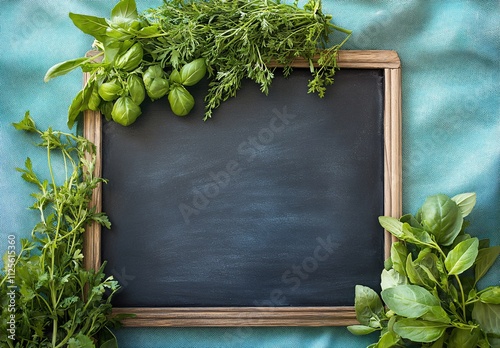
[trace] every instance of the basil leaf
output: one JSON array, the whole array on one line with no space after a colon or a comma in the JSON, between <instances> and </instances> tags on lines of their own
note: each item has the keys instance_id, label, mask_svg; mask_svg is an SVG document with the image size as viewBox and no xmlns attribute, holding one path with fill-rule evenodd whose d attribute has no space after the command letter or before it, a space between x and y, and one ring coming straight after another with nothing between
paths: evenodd
<instances>
[{"instance_id":1,"label":"basil leaf","mask_svg":"<svg viewBox=\"0 0 500 348\"><path fill-rule=\"evenodd\" d=\"M385 270L382 270L381 279L381 286L382 290L383 290L397 286L407 284L407 278L403 275L402 275L393 269L387 270L383 269Z\"/></svg>"},{"instance_id":2,"label":"basil leaf","mask_svg":"<svg viewBox=\"0 0 500 348\"><path fill-rule=\"evenodd\" d=\"M500 254L500 246L494 246L489 248L479 249L477 259L476 257L475 274L475 282L479 281L488 271L495 262Z\"/></svg>"},{"instance_id":3,"label":"basil leaf","mask_svg":"<svg viewBox=\"0 0 500 348\"><path fill-rule=\"evenodd\" d=\"M79 67L83 64L87 62L92 58L83 57L69 60L56 64L49 69L45 74L44 81L47 82L53 78L66 74L75 69Z\"/></svg>"},{"instance_id":4,"label":"basil leaf","mask_svg":"<svg viewBox=\"0 0 500 348\"><path fill-rule=\"evenodd\" d=\"M364 335L369 334L375 331L376 331L376 329L368 326L362 325L350 325L352 326L347 326L348 331L356 335Z\"/></svg>"},{"instance_id":5,"label":"basil leaf","mask_svg":"<svg viewBox=\"0 0 500 348\"><path fill-rule=\"evenodd\" d=\"M476 302L473 309L472 314L472 318L479 324L481 328L485 333L490 334L500 335L500 305L496 304L484 303L480 302Z\"/></svg>"},{"instance_id":6,"label":"basil leaf","mask_svg":"<svg viewBox=\"0 0 500 348\"><path fill-rule=\"evenodd\" d=\"M205 59L199 58L183 66L180 71L180 81L183 85L187 86L191 86L197 83L205 76L206 72L206 68Z\"/></svg>"},{"instance_id":7,"label":"basil leaf","mask_svg":"<svg viewBox=\"0 0 500 348\"><path fill-rule=\"evenodd\" d=\"M84 90L80 90L72 101L68 111L68 118L67 125L69 129L71 129L79 115L84 103Z\"/></svg>"},{"instance_id":8,"label":"basil leaf","mask_svg":"<svg viewBox=\"0 0 500 348\"><path fill-rule=\"evenodd\" d=\"M107 63L113 63L115 59L115 58L121 50L123 43L111 37L105 37L102 42L105 54L104 57L104 61Z\"/></svg>"},{"instance_id":9,"label":"basil leaf","mask_svg":"<svg viewBox=\"0 0 500 348\"><path fill-rule=\"evenodd\" d=\"M468 329L464 329L454 328L452 331L448 341L448 347L472 348L476 348L477 344L479 340L480 333L480 329L477 328L472 330Z\"/></svg>"},{"instance_id":10,"label":"basil leaf","mask_svg":"<svg viewBox=\"0 0 500 348\"><path fill-rule=\"evenodd\" d=\"M399 320L394 324L393 328L396 333L402 337L410 340L416 342L431 342L435 341L441 337L445 331L448 325L439 323L415 319L409 319L405 318Z\"/></svg>"},{"instance_id":11,"label":"basil leaf","mask_svg":"<svg viewBox=\"0 0 500 348\"><path fill-rule=\"evenodd\" d=\"M482 291L479 297L480 301L484 303L496 304L500 304L500 286L492 286Z\"/></svg>"},{"instance_id":12,"label":"basil leaf","mask_svg":"<svg viewBox=\"0 0 500 348\"><path fill-rule=\"evenodd\" d=\"M436 242L445 246L451 245L456 237L460 232L463 222L463 216L457 204L447 196L442 194L432 196L428 197L422 206L421 211L421 222L425 229L427 231L434 235L436 239Z\"/></svg>"},{"instance_id":13,"label":"basil leaf","mask_svg":"<svg viewBox=\"0 0 500 348\"><path fill-rule=\"evenodd\" d=\"M429 282L427 277L424 271L419 268L418 262L413 262L411 253L410 255L409 253L406 262L406 270L408 278L409 279L411 283L419 285L430 288L432 288L432 282Z\"/></svg>"},{"instance_id":14,"label":"basil leaf","mask_svg":"<svg viewBox=\"0 0 500 348\"><path fill-rule=\"evenodd\" d=\"M430 307L429 311L422 316L422 319L428 321L443 323L447 324L451 323L451 319L450 318L444 309L439 305L440 306L434 306Z\"/></svg>"},{"instance_id":15,"label":"basil leaf","mask_svg":"<svg viewBox=\"0 0 500 348\"><path fill-rule=\"evenodd\" d=\"M390 233L394 235L396 237L402 239L404 236L402 231L403 225L404 224L397 219L392 217L383 216L379 216L379 222L382 227Z\"/></svg>"},{"instance_id":16,"label":"basil leaf","mask_svg":"<svg viewBox=\"0 0 500 348\"><path fill-rule=\"evenodd\" d=\"M400 340L400 337L396 335L393 331L388 331L381 335L381 336L378 342L377 347L392 347L396 345Z\"/></svg>"},{"instance_id":17,"label":"basil leaf","mask_svg":"<svg viewBox=\"0 0 500 348\"><path fill-rule=\"evenodd\" d=\"M361 324L373 327L372 318L379 318L383 316L384 310L383 305L378 295L375 291L368 287L360 285L355 285L355 310L357 319Z\"/></svg>"},{"instance_id":18,"label":"basil leaf","mask_svg":"<svg viewBox=\"0 0 500 348\"><path fill-rule=\"evenodd\" d=\"M406 267L405 269L406 260L408 253L406 246L402 243L400 242L396 242L391 245L391 261L392 259L393 268L399 273L406 276Z\"/></svg>"},{"instance_id":19,"label":"basil leaf","mask_svg":"<svg viewBox=\"0 0 500 348\"><path fill-rule=\"evenodd\" d=\"M473 209L476 203L476 194L474 193L462 193L451 198L458 206L461 212L463 217L464 217L468 216Z\"/></svg>"},{"instance_id":20,"label":"basil leaf","mask_svg":"<svg viewBox=\"0 0 500 348\"><path fill-rule=\"evenodd\" d=\"M397 314L403 316L410 318L417 318L423 315L431 309L430 307L440 305L439 300L434 297L431 293L422 287L415 285L401 285L399 286L383 290L381 294L384 301L389 308Z\"/></svg>"},{"instance_id":21,"label":"basil leaf","mask_svg":"<svg viewBox=\"0 0 500 348\"><path fill-rule=\"evenodd\" d=\"M73 13L69 13L69 16L73 22L75 26L79 28L83 32L92 36L98 40L101 41L106 34L106 30L108 27L107 21L103 18L87 15L77 14Z\"/></svg>"},{"instance_id":22,"label":"basil leaf","mask_svg":"<svg viewBox=\"0 0 500 348\"><path fill-rule=\"evenodd\" d=\"M195 102L193 96L182 86L177 85L172 88L169 93L168 96L169 103L174 114L178 116L184 116L188 114L194 106Z\"/></svg>"},{"instance_id":23,"label":"basil leaf","mask_svg":"<svg viewBox=\"0 0 500 348\"><path fill-rule=\"evenodd\" d=\"M138 14L135 1L133 0L120 0L116 6L112 9L111 14L111 18L112 22L118 24L129 23L138 18Z\"/></svg>"},{"instance_id":24,"label":"basil leaf","mask_svg":"<svg viewBox=\"0 0 500 348\"><path fill-rule=\"evenodd\" d=\"M445 260L445 265L449 275L457 275L462 273L471 267L474 263L478 254L478 244L479 242L477 238L471 238L461 242L454 248L449 252Z\"/></svg>"}]
</instances>

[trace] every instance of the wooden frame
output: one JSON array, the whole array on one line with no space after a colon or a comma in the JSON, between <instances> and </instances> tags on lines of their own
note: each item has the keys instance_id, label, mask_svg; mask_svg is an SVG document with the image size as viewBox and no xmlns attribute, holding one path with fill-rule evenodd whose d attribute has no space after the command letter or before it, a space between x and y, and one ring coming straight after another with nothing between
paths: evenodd
<instances>
[{"instance_id":1,"label":"wooden frame","mask_svg":"<svg viewBox=\"0 0 500 348\"><path fill-rule=\"evenodd\" d=\"M113 314L134 313L136 317L124 320L124 326L149 327L153 326L200 327L270 326L345 326L357 323L354 307L198 307L194 308L113 308ZM384 69L385 92L384 97L384 215L400 218L402 212L402 191L401 174L402 170L401 147L401 76L400 61L396 52L392 51L340 51L338 59L338 67L346 68ZM101 163L102 155L101 146L102 136L101 132L102 118L99 112L88 111L84 112L84 136L97 146L97 162L95 176L101 176ZM100 243L100 224L94 223L87 227L84 246L85 264L86 269L97 269L101 266ZM94 192L92 204L97 211L101 211L102 199L102 190L99 186ZM385 258L389 256L392 239L390 234L385 231ZM309 67L308 61L299 59L294 63L294 67ZM84 76L84 83L88 80L88 75Z\"/></svg>"}]
</instances>

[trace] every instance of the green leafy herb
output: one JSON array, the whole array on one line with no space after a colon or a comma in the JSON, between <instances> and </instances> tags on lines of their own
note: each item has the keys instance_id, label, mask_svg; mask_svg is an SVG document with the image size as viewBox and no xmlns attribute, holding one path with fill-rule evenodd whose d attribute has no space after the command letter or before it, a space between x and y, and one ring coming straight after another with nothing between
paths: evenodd
<instances>
[{"instance_id":1,"label":"green leafy herb","mask_svg":"<svg viewBox=\"0 0 500 348\"><path fill-rule=\"evenodd\" d=\"M117 324L120 318L111 318L111 297L120 288L117 282L103 273L104 263L98 271L83 269L83 233L90 222L96 221L109 229L110 223L106 216L89 207L93 189L105 181L93 174L96 161L95 146L85 138L49 129L43 132L37 129L32 118L27 112L22 122L14 124L15 128L37 134L41 138L40 146L46 149L50 176L48 180L42 180L35 171L29 158L25 161L25 168L17 168L23 179L37 187L37 191L31 195L36 199L31 207L41 218L34 228L30 239L22 239L15 255L9 254L13 261L9 268L6 262L0 276L0 297L1 301L0 322L0 346L7 347L96 347L99 333L107 332L108 347L117 347L116 339L109 339L109 328ZM15 341L6 336L11 314L16 324ZM64 178L60 184L54 174L57 169L61 170L60 163L62 159ZM15 296L15 308L7 306L7 300ZM14 277L9 269L15 269ZM60 161L53 161L56 156Z\"/></svg>"},{"instance_id":2,"label":"green leafy herb","mask_svg":"<svg viewBox=\"0 0 500 348\"><path fill-rule=\"evenodd\" d=\"M209 86L205 100L205 120L211 117L213 112L222 102L236 95L243 79L248 78L259 84L262 92L267 94L274 77L276 64L283 65L286 77L291 73L294 59L301 57L308 61L312 77L308 85L309 91L323 97L327 86L333 84L337 65L337 52L352 33L331 23L332 16L323 14L320 0L309 0L302 9L298 7L298 3L286 4L276 0L258 0L254 1L236 0L227 1L215 0L165 0L163 5L138 14L134 0L120 0L111 12L111 19L71 13L70 18L77 27L96 39L94 46L100 52L95 56L75 59L54 65L46 74L45 80L62 75L78 67L90 74L89 84L76 96L68 113L68 125L70 129L82 110L95 108L98 104L101 111L108 119L110 106L95 99L85 98L86 91L96 84L102 100L114 103L120 98L131 97L134 102L132 114L136 115L142 100L134 95L134 90L127 82L130 76L142 76L148 96L154 101L167 95L175 115L184 116L192 109L190 92L185 88L198 83L208 72ZM347 36L340 44L332 45L328 39L336 29ZM109 83L117 84L123 88L102 93L102 86ZM154 80L149 77L151 67L157 67L161 72L156 71Z\"/></svg>"},{"instance_id":3,"label":"green leafy herb","mask_svg":"<svg viewBox=\"0 0 500 348\"><path fill-rule=\"evenodd\" d=\"M478 281L491 267L500 253L500 246L489 247L488 241L481 241L465 233L466 224L463 219L471 213L476 201L476 195L472 193L464 193L450 198L442 194L428 197L424 204L415 216L408 214L398 219L390 217L379 217L380 225L401 240L392 244L390 258L386 261L381 276L382 298L387 308L382 307L377 294L369 288L359 285L355 287L355 306L357 318L361 325L348 326L349 331L358 335L367 334L379 329L380 333L379 341L368 347L414 346L415 342L430 348L455 347L468 348L497 346L500 342L500 286L492 286L479 291L475 287Z\"/></svg>"}]
</instances>

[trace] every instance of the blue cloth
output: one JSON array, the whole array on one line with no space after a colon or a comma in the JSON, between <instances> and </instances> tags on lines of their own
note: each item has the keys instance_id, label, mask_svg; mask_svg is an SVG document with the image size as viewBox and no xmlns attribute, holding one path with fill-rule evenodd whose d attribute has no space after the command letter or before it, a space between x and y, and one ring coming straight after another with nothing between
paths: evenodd
<instances>
[{"instance_id":1,"label":"blue cloth","mask_svg":"<svg viewBox=\"0 0 500 348\"><path fill-rule=\"evenodd\" d=\"M336 24L355 31L345 49L389 49L398 51L402 62L403 80L403 206L404 212L414 212L423 202L426 196L440 192L450 195L473 191L478 193L478 203L470 218L470 232L482 238L490 238L493 244L500 245L500 141L500 81L500 3L496 1L416 1L325 0L323 5L325 13L331 13ZM45 152L31 146L33 139L14 130L10 123L20 120L25 111L29 110L41 128L66 129L67 106L82 84L81 72L75 72L45 84L42 79L47 69L57 62L81 56L91 47L92 39L73 26L67 15L69 11L107 17L114 2L99 0L66 1L62 0L0 0L0 40L4 47L0 59L0 194L2 198L0 213L0 250L6 250L7 235L14 234L20 238L28 236L37 219L37 215L27 209L31 202L32 187L24 183L14 170L29 155L38 169L45 166ZM374 341L374 336L354 337L343 327L327 328L129 328L116 331L121 348L170 347L363 347ZM480 286L500 285L500 265L498 261ZM159 6L161 1L138 1L139 10Z\"/></svg>"}]
</instances>

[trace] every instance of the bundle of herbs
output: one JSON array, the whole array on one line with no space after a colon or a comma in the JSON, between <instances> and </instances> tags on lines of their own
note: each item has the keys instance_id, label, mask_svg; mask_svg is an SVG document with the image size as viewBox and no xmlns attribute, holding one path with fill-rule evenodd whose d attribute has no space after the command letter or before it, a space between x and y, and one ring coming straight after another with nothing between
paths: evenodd
<instances>
[{"instance_id":1,"label":"bundle of herbs","mask_svg":"<svg viewBox=\"0 0 500 348\"><path fill-rule=\"evenodd\" d=\"M104 265L97 271L83 269L83 233L88 223L95 222L110 228L107 216L89 207L93 190L105 180L93 175L96 161L95 146L85 138L53 130L39 131L27 112L25 118L14 125L17 129L38 134L41 140L39 146L46 148L49 179L42 179L35 171L29 157L25 163L25 168L18 168L24 180L36 186L38 191L31 195L36 199L31 208L39 214L40 220L33 229L31 239L21 239L20 247L10 247L4 258L4 271L0 273L0 297L1 301L0 324L0 342L3 347L89 347L117 347L116 339L109 329L119 323L119 317L111 318L111 298L120 287L112 277L106 277L103 272ZM63 183L57 183L60 176L57 172L66 174Z\"/></svg>"},{"instance_id":2,"label":"bundle of herbs","mask_svg":"<svg viewBox=\"0 0 500 348\"><path fill-rule=\"evenodd\" d=\"M81 111L88 109L101 111L106 117L124 125L131 125L141 114L140 105L147 94L152 101L167 96L173 113L179 116L186 116L194 106L194 98L186 87L194 85L202 79L208 70L209 87L205 99L205 120L211 117L214 110L224 101L236 95L243 79L248 78L259 84L262 92L267 94L276 70L270 66L282 65L286 76L291 73L293 60L300 56L308 61L312 76L308 86L309 91L323 97L327 86L333 84L338 52L352 32L331 24L332 16L323 14L320 0L309 0L302 9L298 7L298 3L286 4L276 0L257 0L253 1L237 0L166 0L162 6L138 14L134 0L121 0L112 10L110 19L78 14L69 14L74 24L84 32L93 36L100 61L95 56L79 58L57 64L47 71L45 80L64 74L78 67L91 74L88 84L78 93L69 109L68 124L70 129ZM345 39L337 45L330 45L330 38L335 30L345 33Z\"/></svg>"},{"instance_id":3,"label":"bundle of herbs","mask_svg":"<svg viewBox=\"0 0 500 348\"><path fill-rule=\"evenodd\" d=\"M500 253L500 246L489 246L489 240L480 240L465 232L468 223L464 219L472 210L476 202L476 195L472 193L464 193L451 198L442 194L428 197L416 215L407 214L398 219L390 217L379 217L380 225L400 240L392 244L389 258L381 275L382 301L374 290L358 284L355 289L355 307L357 318L360 324L347 327L352 333L360 335L380 331L380 339L369 347L384 347L475 348L500 347L500 286L491 286L480 290L476 289L478 282L492 266Z\"/></svg>"}]
</instances>

